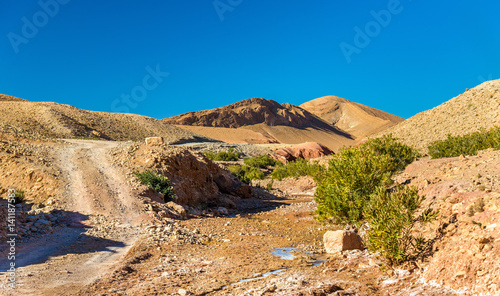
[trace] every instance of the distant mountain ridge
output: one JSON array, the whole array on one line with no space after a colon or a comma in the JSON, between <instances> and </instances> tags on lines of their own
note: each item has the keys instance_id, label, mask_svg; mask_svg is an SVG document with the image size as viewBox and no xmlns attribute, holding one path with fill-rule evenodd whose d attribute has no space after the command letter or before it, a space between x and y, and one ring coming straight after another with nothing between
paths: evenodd
<instances>
[{"instance_id":1,"label":"distant mountain ridge","mask_svg":"<svg viewBox=\"0 0 500 296\"><path fill-rule=\"evenodd\" d=\"M370 107L357 103L348 100L337 96L324 96L299 105L300 107L321 118L328 123L350 134L358 139L361 139L374 133L379 132L400 122L404 121L404 118Z\"/></svg>"}]
</instances>

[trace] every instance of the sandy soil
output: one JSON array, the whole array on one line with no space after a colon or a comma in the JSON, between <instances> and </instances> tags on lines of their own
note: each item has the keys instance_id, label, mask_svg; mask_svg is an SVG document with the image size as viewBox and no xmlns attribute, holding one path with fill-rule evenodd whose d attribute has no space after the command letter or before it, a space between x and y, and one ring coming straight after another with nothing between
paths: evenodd
<instances>
[{"instance_id":1,"label":"sandy soil","mask_svg":"<svg viewBox=\"0 0 500 296\"><path fill-rule=\"evenodd\" d=\"M17 271L18 287L13 294L4 288L1 295L70 295L106 272L114 262L118 261L134 243L140 231L140 227L142 208L124 180L123 174L109 164L106 152L118 143L101 141L81 141L73 140L68 147L59 149L58 165L61 169L67 185L63 200L59 201L66 214L65 226L56 227L53 232L19 244L16 263L20 267ZM4 269L5 262L0 261L0 266Z\"/></svg>"}]
</instances>

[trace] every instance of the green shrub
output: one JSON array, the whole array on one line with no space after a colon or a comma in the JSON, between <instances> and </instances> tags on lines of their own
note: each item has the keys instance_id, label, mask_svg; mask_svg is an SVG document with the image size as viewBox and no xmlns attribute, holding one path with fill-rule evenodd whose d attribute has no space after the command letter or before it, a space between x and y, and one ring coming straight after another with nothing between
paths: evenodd
<instances>
[{"instance_id":1,"label":"green shrub","mask_svg":"<svg viewBox=\"0 0 500 296\"><path fill-rule=\"evenodd\" d=\"M232 165L228 167L228 169L231 173L241 181L249 185L252 180L260 180L264 179L265 175L260 169L246 165Z\"/></svg>"},{"instance_id":2,"label":"green shrub","mask_svg":"<svg viewBox=\"0 0 500 296\"><path fill-rule=\"evenodd\" d=\"M418 220L416 219L415 213L423 201L423 197L419 195L416 187L408 187L399 185L392 190L388 190L383 187L378 187L370 197L369 201L365 209L366 218L370 225L368 233L368 248L372 251L378 251L386 259L390 265L396 265L408 260L414 260L424 253L430 245L430 241L425 239L421 236L415 236L411 234L417 222L422 223L427 223L433 221L436 217L437 213L429 210L422 213Z\"/></svg>"},{"instance_id":3,"label":"green shrub","mask_svg":"<svg viewBox=\"0 0 500 296\"><path fill-rule=\"evenodd\" d=\"M223 151L216 153L211 152L207 152L203 153L211 160L216 161L236 161L240 159L241 155L239 152L235 152L233 148L229 148L228 151Z\"/></svg>"},{"instance_id":4,"label":"green shrub","mask_svg":"<svg viewBox=\"0 0 500 296\"><path fill-rule=\"evenodd\" d=\"M250 157L244 158L244 163L248 166L256 168L265 168L273 166L279 165L282 163L280 162L275 160L268 155L260 155L262 156Z\"/></svg>"},{"instance_id":5,"label":"green shrub","mask_svg":"<svg viewBox=\"0 0 500 296\"><path fill-rule=\"evenodd\" d=\"M399 143L396 139L389 135L379 139L372 139L362 145L343 149L330 160L328 168L314 178L318 184L316 192L316 200L318 207L316 212L320 220L333 218L338 224L358 224L364 220L365 216L364 209L371 195L378 186L387 187L392 183L391 178L394 173L402 169L418 157L418 153L408 146Z\"/></svg>"},{"instance_id":6,"label":"green shrub","mask_svg":"<svg viewBox=\"0 0 500 296\"><path fill-rule=\"evenodd\" d=\"M162 175L149 171L140 172L135 170L134 175L137 177L141 184L145 185L154 190L164 195L164 201L166 202L174 200L175 195L170 181Z\"/></svg>"},{"instance_id":7,"label":"green shrub","mask_svg":"<svg viewBox=\"0 0 500 296\"><path fill-rule=\"evenodd\" d=\"M277 166L271 174L272 178L280 181L284 178L289 177L293 177L297 178L301 176L306 176L306 175L314 177L324 171L324 167L316 162L312 163L304 159L297 159L286 164L282 166Z\"/></svg>"},{"instance_id":8,"label":"green shrub","mask_svg":"<svg viewBox=\"0 0 500 296\"><path fill-rule=\"evenodd\" d=\"M24 191L22 190L16 190L15 193L14 200L14 204L19 204L25 201L26 200Z\"/></svg>"},{"instance_id":9,"label":"green shrub","mask_svg":"<svg viewBox=\"0 0 500 296\"><path fill-rule=\"evenodd\" d=\"M446 140L439 140L432 143L428 146L429 155L433 158L452 157L463 155L476 155L478 151L490 148L500 149L500 129L498 126L487 131L485 130L468 134L461 136L454 136L448 135Z\"/></svg>"}]
</instances>

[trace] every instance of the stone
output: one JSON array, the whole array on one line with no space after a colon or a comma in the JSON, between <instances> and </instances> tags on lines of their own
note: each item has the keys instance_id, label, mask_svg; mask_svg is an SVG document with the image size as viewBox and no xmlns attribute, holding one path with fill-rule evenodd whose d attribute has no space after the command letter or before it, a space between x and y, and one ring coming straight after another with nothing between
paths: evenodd
<instances>
[{"instance_id":1,"label":"stone","mask_svg":"<svg viewBox=\"0 0 500 296\"><path fill-rule=\"evenodd\" d=\"M324 234L323 239L324 245L327 253L337 253L348 250L361 250L364 248L361 237L357 234L351 231L341 230L336 231L328 231Z\"/></svg>"},{"instance_id":2,"label":"stone","mask_svg":"<svg viewBox=\"0 0 500 296\"><path fill-rule=\"evenodd\" d=\"M164 141L162 137L149 137L145 139L145 141L147 146L153 146L160 145L164 143Z\"/></svg>"},{"instance_id":3,"label":"stone","mask_svg":"<svg viewBox=\"0 0 500 296\"><path fill-rule=\"evenodd\" d=\"M188 295L193 295L193 293L191 293L191 292L181 288L181 289L178 290L178 294L183 296Z\"/></svg>"},{"instance_id":4,"label":"stone","mask_svg":"<svg viewBox=\"0 0 500 296\"><path fill-rule=\"evenodd\" d=\"M187 216L187 212L185 208L182 206L174 202L169 202L165 204L172 210L174 211L177 216L181 217L185 217Z\"/></svg>"}]
</instances>

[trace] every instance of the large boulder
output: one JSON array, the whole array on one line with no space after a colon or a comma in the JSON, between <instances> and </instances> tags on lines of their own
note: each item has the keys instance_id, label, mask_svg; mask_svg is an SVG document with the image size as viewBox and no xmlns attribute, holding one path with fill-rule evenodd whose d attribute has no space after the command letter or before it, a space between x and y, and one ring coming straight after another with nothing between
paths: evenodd
<instances>
[{"instance_id":1,"label":"large boulder","mask_svg":"<svg viewBox=\"0 0 500 296\"><path fill-rule=\"evenodd\" d=\"M274 158L283 162L287 162L295 160L299 158L305 159L309 159L316 158L333 154L334 152L329 149L321 144L313 142L307 142L302 144L296 145L291 147L278 149L274 151Z\"/></svg>"},{"instance_id":2,"label":"large boulder","mask_svg":"<svg viewBox=\"0 0 500 296\"><path fill-rule=\"evenodd\" d=\"M337 253L348 250L352 250L357 249L361 250L364 248L361 237L356 233L351 231L343 230L336 231L328 231L324 234L323 239L325 249L327 253Z\"/></svg>"},{"instance_id":3,"label":"large boulder","mask_svg":"<svg viewBox=\"0 0 500 296\"><path fill-rule=\"evenodd\" d=\"M159 145L163 144L164 142L163 138L161 137L149 137L145 139L146 145L150 146Z\"/></svg>"}]
</instances>

